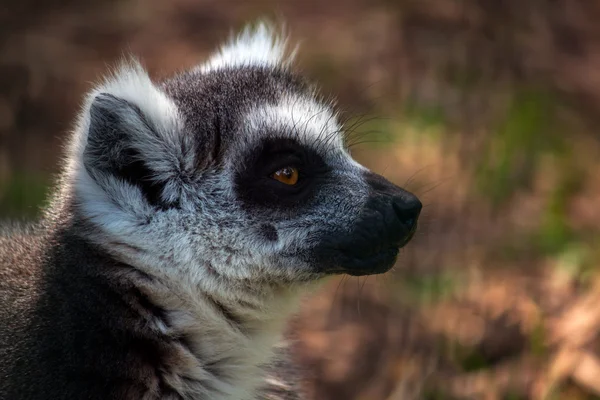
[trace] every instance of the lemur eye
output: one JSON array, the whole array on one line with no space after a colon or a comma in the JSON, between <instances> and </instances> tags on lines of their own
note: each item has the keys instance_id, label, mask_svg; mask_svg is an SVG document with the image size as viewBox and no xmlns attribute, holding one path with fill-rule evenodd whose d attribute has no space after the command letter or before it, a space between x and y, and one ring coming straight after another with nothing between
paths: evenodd
<instances>
[{"instance_id":1,"label":"lemur eye","mask_svg":"<svg viewBox=\"0 0 600 400\"><path fill-rule=\"evenodd\" d=\"M299 176L299 172L297 168L288 166L277 171L271 175L272 178L278 181L287 185L295 185L298 181Z\"/></svg>"}]
</instances>

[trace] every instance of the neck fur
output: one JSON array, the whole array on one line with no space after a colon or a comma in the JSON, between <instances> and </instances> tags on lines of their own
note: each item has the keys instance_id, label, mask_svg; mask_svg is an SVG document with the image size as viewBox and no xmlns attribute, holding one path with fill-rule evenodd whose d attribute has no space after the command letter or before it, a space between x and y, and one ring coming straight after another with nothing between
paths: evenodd
<instances>
[{"instance_id":1,"label":"neck fur","mask_svg":"<svg viewBox=\"0 0 600 400\"><path fill-rule=\"evenodd\" d=\"M303 291L301 287L287 284L262 283L253 285L243 282L227 282L228 290L220 293L167 280L150 278L145 274L135 272L135 285L154 305L164 311L158 316L154 316L151 326L161 334L171 338L178 338L172 346L173 355L177 361L165 372L164 381L184 398L207 398L218 400L251 399L256 389L261 383L264 373L263 368L273 355L273 349L280 339L288 319L296 310Z\"/></svg>"}]
</instances>

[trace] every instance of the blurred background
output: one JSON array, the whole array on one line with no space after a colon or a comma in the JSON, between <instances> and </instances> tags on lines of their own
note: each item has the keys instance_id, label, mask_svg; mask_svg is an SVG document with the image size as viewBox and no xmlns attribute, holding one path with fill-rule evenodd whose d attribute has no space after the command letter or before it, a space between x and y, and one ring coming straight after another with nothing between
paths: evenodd
<instances>
[{"instance_id":1,"label":"blurred background","mask_svg":"<svg viewBox=\"0 0 600 400\"><path fill-rule=\"evenodd\" d=\"M404 249L393 272L380 277L335 279L309 298L289 329L300 339L294 349L295 362L308 370L302 384L314 400L345 399L600 399L600 145L599 141L600 65L600 2L585 0L353 0L338 1L100 0L4 0L0 8L0 217L28 219L37 216L59 164L63 144L84 93L126 53L139 55L156 80L199 62L233 31L260 16L285 22L293 40L301 40L298 67L321 86L325 94L335 94L346 113L353 155L362 163L420 196L425 205L420 231L412 243Z\"/></svg>"}]
</instances>

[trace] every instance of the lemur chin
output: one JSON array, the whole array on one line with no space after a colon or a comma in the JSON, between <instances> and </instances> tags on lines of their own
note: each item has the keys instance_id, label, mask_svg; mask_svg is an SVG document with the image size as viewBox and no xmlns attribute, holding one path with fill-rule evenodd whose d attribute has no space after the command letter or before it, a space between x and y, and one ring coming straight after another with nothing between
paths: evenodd
<instances>
[{"instance_id":1,"label":"lemur chin","mask_svg":"<svg viewBox=\"0 0 600 400\"><path fill-rule=\"evenodd\" d=\"M325 277L336 274L363 275L384 273L394 265L398 252L414 235L421 206L419 199L352 160L332 102L324 100L308 82L293 72L293 53L287 50L287 40L267 23L245 29L198 67L155 83L138 63L128 61L87 95L69 144L63 172L43 218L34 225L6 228L0 238L0 398L5 400L142 399L236 400L257 398L263 374L288 317L294 312L303 293Z\"/></svg>"}]
</instances>

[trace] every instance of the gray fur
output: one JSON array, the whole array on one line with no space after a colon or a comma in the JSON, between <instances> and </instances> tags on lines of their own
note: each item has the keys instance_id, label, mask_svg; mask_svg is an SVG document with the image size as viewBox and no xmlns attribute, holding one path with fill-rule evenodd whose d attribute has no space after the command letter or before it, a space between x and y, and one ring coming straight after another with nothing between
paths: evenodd
<instances>
[{"instance_id":1,"label":"gray fur","mask_svg":"<svg viewBox=\"0 0 600 400\"><path fill-rule=\"evenodd\" d=\"M268 363L288 317L294 312L302 294L315 288L322 277L345 269L336 263L330 273L319 260L330 260L331 238L346 237L359 244L377 238L370 250L389 235L399 238L390 243L405 244L412 232L396 233L404 225L388 220L401 211L388 204L392 196L382 190L397 190L388 183L369 184L369 172L350 158L343 144L342 131L331 105L319 98L312 87L289 70L284 41L265 24L231 41L205 64L160 83L154 83L137 63L126 64L88 95L70 144L66 164L53 200L41 222L28 228L7 230L0 240L0 400L76 399L186 399L237 400L254 399L263 379L263 366ZM318 157L328 167L327 179L318 180L309 197L295 205L260 204L241 195L240 177L251 169L255 150L268 138L290 140ZM356 264L388 269L390 263L366 262L359 253ZM393 198L396 204L411 195L400 190ZM367 217L376 222L381 229L364 224Z\"/></svg>"}]
</instances>

